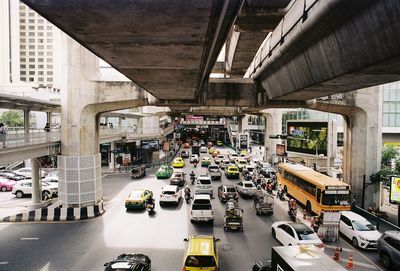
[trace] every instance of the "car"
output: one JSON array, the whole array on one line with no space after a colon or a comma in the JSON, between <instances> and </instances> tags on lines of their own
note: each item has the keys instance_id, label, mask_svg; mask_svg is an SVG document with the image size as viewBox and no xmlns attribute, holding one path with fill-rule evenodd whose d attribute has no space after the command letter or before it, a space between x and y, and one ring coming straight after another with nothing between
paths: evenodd
<instances>
[{"instance_id":1,"label":"car","mask_svg":"<svg viewBox=\"0 0 400 271\"><path fill-rule=\"evenodd\" d=\"M168 185L163 187L160 196L160 201L159 199L160 205L164 205L166 203L174 203L177 205L178 205L182 197L182 189L181 189L176 185Z\"/></svg>"},{"instance_id":2,"label":"car","mask_svg":"<svg viewBox=\"0 0 400 271\"><path fill-rule=\"evenodd\" d=\"M210 147L208 150L208 153L211 154L216 150L214 147Z\"/></svg>"},{"instance_id":3,"label":"car","mask_svg":"<svg viewBox=\"0 0 400 271\"><path fill-rule=\"evenodd\" d=\"M257 161L256 164L256 169L259 170L262 168L272 167L271 166L271 164L267 162L263 161Z\"/></svg>"},{"instance_id":4,"label":"car","mask_svg":"<svg viewBox=\"0 0 400 271\"><path fill-rule=\"evenodd\" d=\"M201 146L205 146L206 145L204 140L199 140L199 145Z\"/></svg>"},{"instance_id":5,"label":"car","mask_svg":"<svg viewBox=\"0 0 400 271\"><path fill-rule=\"evenodd\" d=\"M218 140L216 144L218 145L216 146L223 146L223 142L219 140Z\"/></svg>"},{"instance_id":6,"label":"car","mask_svg":"<svg viewBox=\"0 0 400 271\"><path fill-rule=\"evenodd\" d=\"M391 270L395 270L396 266L398 271L400 267L400 231L386 231L378 240L378 254L382 262L385 267Z\"/></svg>"},{"instance_id":7,"label":"car","mask_svg":"<svg viewBox=\"0 0 400 271\"><path fill-rule=\"evenodd\" d=\"M346 237L350 239L355 247L359 247L365 249L377 249L378 245L378 240L382 234L376 230L375 226L370 223L367 219L358 214L351 211L342 211L340 218L339 232L343 234Z\"/></svg>"},{"instance_id":8,"label":"car","mask_svg":"<svg viewBox=\"0 0 400 271\"><path fill-rule=\"evenodd\" d=\"M219 270L219 261L217 247L217 242L220 241L212 236L196 235L184 239L185 242L187 242L185 249L183 266L182 270L186 271L193 270Z\"/></svg>"},{"instance_id":9,"label":"car","mask_svg":"<svg viewBox=\"0 0 400 271\"><path fill-rule=\"evenodd\" d=\"M210 177L206 175L201 175L196 179L195 188L195 194L207 194L211 195L211 198L213 195L212 182Z\"/></svg>"},{"instance_id":10,"label":"car","mask_svg":"<svg viewBox=\"0 0 400 271\"><path fill-rule=\"evenodd\" d=\"M224 159L225 158L224 155L218 154L220 155L217 155L214 159L214 163L218 165L219 163L220 165L220 161L221 163Z\"/></svg>"},{"instance_id":11,"label":"car","mask_svg":"<svg viewBox=\"0 0 400 271\"><path fill-rule=\"evenodd\" d=\"M245 159L239 158L235 161L235 164L240 172L242 171L244 166L248 165L247 161Z\"/></svg>"},{"instance_id":12,"label":"car","mask_svg":"<svg viewBox=\"0 0 400 271\"><path fill-rule=\"evenodd\" d=\"M211 163L211 161L209 157L203 157L201 160L201 166L204 167L208 167Z\"/></svg>"},{"instance_id":13,"label":"car","mask_svg":"<svg viewBox=\"0 0 400 271\"><path fill-rule=\"evenodd\" d=\"M187 148L185 149L190 148L190 144L187 142L183 144L183 148Z\"/></svg>"},{"instance_id":14,"label":"car","mask_svg":"<svg viewBox=\"0 0 400 271\"><path fill-rule=\"evenodd\" d=\"M192 154L190 158L190 163L196 162L197 164L199 161L199 155L197 154Z\"/></svg>"},{"instance_id":15,"label":"car","mask_svg":"<svg viewBox=\"0 0 400 271\"><path fill-rule=\"evenodd\" d=\"M207 143L207 147L211 148L212 146L213 148L213 142L212 141L208 141Z\"/></svg>"},{"instance_id":16,"label":"car","mask_svg":"<svg viewBox=\"0 0 400 271\"><path fill-rule=\"evenodd\" d=\"M265 178L272 179L276 179L276 173L274 169L270 166L266 166L259 169L259 174L263 176Z\"/></svg>"},{"instance_id":17,"label":"car","mask_svg":"<svg viewBox=\"0 0 400 271\"><path fill-rule=\"evenodd\" d=\"M183 172L174 172L171 177L170 181L170 185L176 185L180 187L183 187L186 183L186 174Z\"/></svg>"},{"instance_id":18,"label":"car","mask_svg":"<svg viewBox=\"0 0 400 271\"><path fill-rule=\"evenodd\" d=\"M240 181L242 182L238 182L236 188L238 192L241 196L254 196L255 193L257 189L253 182L249 181Z\"/></svg>"},{"instance_id":19,"label":"car","mask_svg":"<svg viewBox=\"0 0 400 271\"><path fill-rule=\"evenodd\" d=\"M205 146L201 146L200 148L200 152L203 153L207 153L207 147Z\"/></svg>"},{"instance_id":20,"label":"car","mask_svg":"<svg viewBox=\"0 0 400 271\"><path fill-rule=\"evenodd\" d=\"M239 195L236 189L233 185L220 185L218 188L218 198L219 198L221 202L226 202L230 199L233 199L237 201L239 200Z\"/></svg>"},{"instance_id":21,"label":"car","mask_svg":"<svg viewBox=\"0 0 400 271\"><path fill-rule=\"evenodd\" d=\"M190 215L190 219L191 223L193 223L197 221L208 222L213 222L214 219L213 212L210 195L206 195L200 194L202 195L194 195L191 208Z\"/></svg>"},{"instance_id":22,"label":"car","mask_svg":"<svg viewBox=\"0 0 400 271\"><path fill-rule=\"evenodd\" d=\"M181 153L181 157L184 158L189 158L189 151L185 150L182 150Z\"/></svg>"},{"instance_id":23,"label":"car","mask_svg":"<svg viewBox=\"0 0 400 271\"><path fill-rule=\"evenodd\" d=\"M153 192L149 190L145 189L136 189L131 192L128 196L125 201L125 207L127 210L134 209L145 209L146 207L146 202L149 197L153 197Z\"/></svg>"},{"instance_id":24,"label":"car","mask_svg":"<svg viewBox=\"0 0 400 271\"><path fill-rule=\"evenodd\" d=\"M207 174L211 177L212 180L221 180L222 174L222 173L218 165L209 165L207 170Z\"/></svg>"},{"instance_id":25,"label":"car","mask_svg":"<svg viewBox=\"0 0 400 271\"><path fill-rule=\"evenodd\" d=\"M305 245L313 246L318 248L322 250L324 249L324 244L314 231L307 226L303 223L297 223L289 221L279 221L272 224L271 229L271 233L274 238L279 241L282 245L286 246Z\"/></svg>"},{"instance_id":26,"label":"car","mask_svg":"<svg viewBox=\"0 0 400 271\"><path fill-rule=\"evenodd\" d=\"M4 177L0 177L0 191L4 192L8 191L12 191L13 186L17 183L16 182L15 180L11 180Z\"/></svg>"},{"instance_id":27,"label":"car","mask_svg":"<svg viewBox=\"0 0 400 271\"><path fill-rule=\"evenodd\" d=\"M232 165L229 159L226 158L222 160L219 165L221 169L225 169L227 167Z\"/></svg>"},{"instance_id":28,"label":"car","mask_svg":"<svg viewBox=\"0 0 400 271\"><path fill-rule=\"evenodd\" d=\"M228 156L229 159L231 163L235 163L236 159L240 158L238 157L240 156L236 153L230 153Z\"/></svg>"},{"instance_id":29,"label":"car","mask_svg":"<svg viewBox=\"0 0 400 271\"><path fill-rule=\"evenodd\" d=\"M172 167L175 168L183 168L185 166L185 162L183 158L179 157L177 157L173 160Z\"/></svg>"},{"instance_id":30,"label":"car","mask_svg":"<svg viewBox=\"0 0 400 271\"><path fill-rule=\"evenodd\" d=\"M0 171L0 177L4 177L11 180L18 181L27 179L25 177L25 176L17 174L12 171L8 170L4 170Z\"/></svg>"},{"instance_id":31,"label":"car","mask_svg":"<svg viewBox=\"0 0 400 271\"><path fill-rule=\"evenodd\" d=\"M17 198L21 198L27 195L32 195L32 181L30 180L22 180L24 181L19 181L13 186L12 190L12 194L14 194ZM49 196L57 196L58 194L58 184L52 183L51 184L46 182L42 181L42 197L45 198Z\"/></svg>"},{"instance_id":32,"label":"car","mask_svg":"<svg viewBox=\"0 0 400 271\"><path fill-rule=\"evenodd\" d=\"M151 271L151 261L149 257L143 254L124 254L126 253L119 255L118 257L111 261L104 264L105 268L105 271L120 270L142 271Z\"/></svg>"},{"instance_id":33,"label":"car","mask_svg":"<svg viewBox=\"0 0 400 271\"><path fill-rule=\"evenodd\" d=\"M152 149L159 149L160 143L157 141L150 141L149 143L149 147Z\"/></svg>"},{"instance_id":34,"label":"car","mask_svg":"<svg viewBox=\"0 0 400 271\"><path fill-rule=\"evenodd\" d=\"M247 149L242 149L239 154L239 155L243 154L247 155L248 153Z\"/></svg>"},{"instance_id":35,"label":"car","mask_svg":"<svg viewBox=\"0 0 400 271\"><path fill-rule=\"evenodd\" d=\"M170 166L163 165L157 170L156 175L157 179L168 178L170 178L173 173L173 168Z\"/></svg>"},{"instance_id":36,"label":"car","mask_svg":"<svg viewBox=\"0 0 400 271\"><path fill-rule=\"evenodd\" d=\"M218 150L214 150L214 152L212 152L212 158L213 158L217 157L220 153L220 151Z\"/></svg>"},{"instance_id":37,"label":"car","mask_svg":"<svg viewBox=\"0 0 400 271\"><path fill-rule=\"evenodd\" d=\"M59 178L58 177L58 173L57 175L53 174L52 175L48 175L42 180L49 183L58 183Z\"/></svg>"},{"instance_id":38,"label":"car","mask_svg":"<svg viewBox=\"0 0 400 271\"><path fill-rule=\"evenodd\" d=\"M240 154L240 158L246 160L248 162L250 162L251 161L251 157L247 154Z\"/></svg>"},{"instance_id":39,"label":"car","mask_svg":"<svg viewBox=\"0 0 400 271\"><path fill-rule=\"evenodd\" d=\"M21 175L28 179L32 178L32 168L28 167L24 167L26 168L21 168L17 170L13 171L16 174ZM41 177L39 178L43 178L48 174L45 171L41 170L39 176Z\"/></svg>"},{"instance_id":40,"label":"car","mask_svg":"<svg viewBox=\"0 0 400 271\"><path fill-rule=\"evenodd\" d=\"M243 167L242 174L245 176L249 175L253 176L253 175L255 172L255 167L252 165L246 165Z\"/></svg>"},{"instance_id":41,"label":"car","mask_svg":"<svg viewBox=\"0 0 400 271\"><path fill-rule=\"evenodd\" d=\"M225 176L229 179L235 179L239 178L239 170L237 166L232 165L225 167Z\"/></svg>"}]
</instances>

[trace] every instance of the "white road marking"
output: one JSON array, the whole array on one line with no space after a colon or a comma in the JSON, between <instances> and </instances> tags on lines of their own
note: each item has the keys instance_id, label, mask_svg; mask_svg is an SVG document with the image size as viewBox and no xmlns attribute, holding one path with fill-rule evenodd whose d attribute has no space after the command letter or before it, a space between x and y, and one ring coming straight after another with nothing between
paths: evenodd
<instances>
[{"instance_id":1,"label":"white road marking","mask_svg":"<svg viewBox=\"0 0 400 271\"><path fill-rule=\"evenodd\" d=\"M20 240L39 240L39 238L37 237L29 237L31 238L27 237L29 238L20 238Z\"/></svg>"},{"instance_id":2,"label":"white road marking","mask_svg":"<svg viewBox=\"0 0 400 271\"><path fill-rule=\"evenodd\" d=\"M4 265L8 264L8 262L0 262L0 265Z\"/></svg>"}]
</instances>

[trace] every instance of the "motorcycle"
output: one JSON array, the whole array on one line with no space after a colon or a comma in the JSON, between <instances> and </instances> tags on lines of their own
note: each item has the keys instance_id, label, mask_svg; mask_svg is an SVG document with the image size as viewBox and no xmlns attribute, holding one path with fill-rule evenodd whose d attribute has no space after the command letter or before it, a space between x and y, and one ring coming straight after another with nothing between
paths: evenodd
<instances>
[{"instance_id":1,"label":"motorcycle","mask_svg":"<svg viewBox=\"0 0 400 271\"><path fill-rule=\"evenodd\" d=\"M266 191L270 194L274 193L272 192L273 188L272 183L268 183L266 187Z\"/></svg>"},{"instance_id":2,"label":"motorcycle","mask_svg":"<svg viewBox=\"0 0 400 271\"><path fill-rule=\"evenodd\" d=\"M195 168L197 167L197 162L195 162L197 161L193 162L194 169Z\"/></svg>"},{"instance_id":3,"label":"motorcycle","mask_svg":"<svg viewBox=\"0 0 400 271\"><path fill-rule=\"evenodd\" d=\"M277 196L280 200L285 200L285 194L283 189L279 188L278 187Z\"/></svg>"},{"instance_id":4,"label":"motorcycle","mask_svg":"<svg viewBox=\"0 0 400 271\"><path fill-rule=\"evenodd\" d=\"M191 197L191 193L188 189L186 192L185 190L185 200L187 204L190 202Z\"/></svg>"},{"instance_id":5,"label":"motorcycle","mask_svg":"<svg viewBox=\"0 0 400 271\"><path fill-rule=\"evenodd\" d=\"M195 176L190 176L191 184L194 185L195 181Z\"/></svg>"},{"instance_id":6,"label":"motorcycle","mask_svg":"<svg viewBox=\"0 0 400 271\"><path fill-rule=\"evenodd\" d=\"M146 205L146 209L149 215L150 215L154 212L155 204L153 203L147 203Z\"/></svg>"}]
</instances>

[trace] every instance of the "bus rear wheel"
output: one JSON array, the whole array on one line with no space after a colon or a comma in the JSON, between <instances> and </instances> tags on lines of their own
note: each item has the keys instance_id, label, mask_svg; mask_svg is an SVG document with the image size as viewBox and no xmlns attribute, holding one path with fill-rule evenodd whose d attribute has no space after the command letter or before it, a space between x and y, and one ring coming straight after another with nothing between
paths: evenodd
<instances>
[{"instance_id":1,"label":"bus rear wheel","mask_svg":"<svg viewBox=\"0 0 400 271\"><path fill-rule=\"evenodd\" d=\"M312 207L310 201L307 201L306 206L306 210L311 216L312 212Z\"/></svg>"}]
</instances>

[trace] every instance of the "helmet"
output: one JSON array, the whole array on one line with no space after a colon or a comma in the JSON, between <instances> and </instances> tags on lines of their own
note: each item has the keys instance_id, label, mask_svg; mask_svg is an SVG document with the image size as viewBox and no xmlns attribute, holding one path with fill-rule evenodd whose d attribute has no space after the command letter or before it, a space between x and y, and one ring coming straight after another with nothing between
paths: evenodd
<instances>
[{"instance_id":1,"label":"helmet","mask_svg":"<svg viewBox=\"0 0 400 271\"><path fill-rule=\"evenodd\" d=\"M294 199L290 199L290 202L294 202L295 200Z\"/></svg>"},{"instance_id":2,"label":"helmet","mask_svg":"<svg viewBox=\"0 0 400 271\"><path fill-rule=\"evenodd\" d=\"M188 189L190 187L187 185L186 184L185 189Z\"/></svg>"},{"instance_id":3,"label":"helmet","mask_svg":"<svg viewBox=\"0 0 400 271\"><path fill-rule=\"evenodd\" d=\"M257 190L261 190L261 186L259 184L257 187Z\"/></svg>"}]
</instances>

